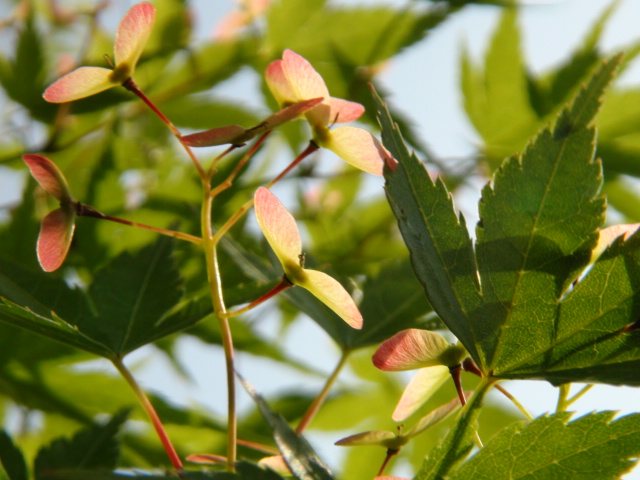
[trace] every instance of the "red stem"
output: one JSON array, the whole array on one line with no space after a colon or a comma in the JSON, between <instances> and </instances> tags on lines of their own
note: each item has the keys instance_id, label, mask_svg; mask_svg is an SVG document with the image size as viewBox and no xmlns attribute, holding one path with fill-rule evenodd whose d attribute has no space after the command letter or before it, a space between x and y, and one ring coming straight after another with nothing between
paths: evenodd
<instances>
[{"instance_id":1,"label":"red stem","mask_svg":"<svg viewBox=\"0 0 640 480\"><path fill-rule=\"evenodd\" d=\"M198 245L202 245L202 239L198 237L185 233L172 230L163 229L151 226L104 214L89 206L78 202L75 204L76 208L76 215L101 219L123 224L128 226L140 228L152 231L156 233L184 240Z\"/></svg>"},{"instance_id":2,"label":"red stem","mask_svg":"<svg viewBox=\"0 0 640 480\"><path fill-rule=\"evenodd\" d=\"M463 369L468 372L477 375L478 377L482 377L483 375L482 373L475 363L471 358L468 358L463 361L462 366Z\"/></svg>"},{"instance_id":3,"label":"red stem","mask_svg":"<svg viewBox=\"0 0 640 480\"><path fill-rule=\"evenodd\" d=\"M227 312L225 316L228 318L239 315L248 311L254 308L284 290L294 286L288 279L285 275L279 283L266 293L246 306L238 310Z\"/></svg>"},{"instance_id":4,"label":"red stem","mask_svg":"<svg viewBox=\"0 0 640 480\"><path fill-rule=\"evenodd\" d=\"M343 352L339 362L332 373L327 380L323 388L317 397L316 397L303 416L295 431L297 435L301 435L303 432L311 422L328 396L330 390L342 369L345 365L350 354L349 350L343 350Z\"/></svg>"},{"instance_id":5,"label":"red stem","mask_svg":"<svg viewBox=\"0 0 640 480\"><path fill-rule=\"evenodd\" d=\"M192 161L202 179L206 178L206 173L195 156L190 148L181 141L181 135L177 128L172 123L157 107L139 88L132 78L130 78L125 82L123 83L123 87L130 91L140 98L160 119L178 139Z\"/></svg>"},{"instance_id":6,"label":"red stem","mask_svg":"<svg viewBox=\"0 0 640 480\"><path fill-rule=\"evenodd\" d=\"M305 150L287 167L275 178L264 187L270 188L274 185L285 176L296 166L305 158L312 153L318 150L319 148L312 140Z\"/></svg>"},{"instance_id":7,"label":"red stem","mask_svg":"<svg viewBox=\"0 0 640 480\"><path fill-rule=\"evenodd\" d=\"M257 152L271 132L269 131L263 134L247 152L238 163L226 179L210 191L212 192L210 194L213 198L223 191L231 187L234 179L238 175L240 171L252 157ZM232 146L214 161L211 168L214 168L217 161L237 146L232 145Z\"/></svg>"},{"instance_id":8,"label":"red stem","mask_svg":"<svg viewBox=\"0 0 640 480\"><path fill-rule=\"evenodd\" d=\"M449 368L450 372L452 378L462 406L466 405L467 402L462 385L461 379L462 365L458 365Z\"/></svg>"},{"instance_id":9,"label":"red stem","mask_svg":"<svg viewBox=\"0 0 640 480\"><path fill-rule=\"evenodd\" d=\"M162 423L157 414L153 406L146 395L139 386L130 372L125 366L121 358L117 357L111 361L120 373L130 385L148 416L172 464L179 473L183 468L182 463L165 430Z\"/></svg>"},{"instance_id":10,"label":"red stem","mask_svg":"<svg viewBox=\"0 0 640 480\"><path fill-rule=\"evenodd\" d=\"M384 471L392 457L398 454L399 453L399 449L387 449L386 456L377 474L377 476L382 476Z\"/></svg>"},{"instance_id":11,"label":"red stem","mask_svg":"<svg viewBox=\"0 0 640 480\"><path fill-rule=\"evenodd\" d=\"M125 82L123 83L123 87L135 94L160 118L162 122L166 124L175 136L180 137L181 135L177 129L172 123L155 105L139 88L132 78L130 78Z\"/></svg>"}]
</instances>

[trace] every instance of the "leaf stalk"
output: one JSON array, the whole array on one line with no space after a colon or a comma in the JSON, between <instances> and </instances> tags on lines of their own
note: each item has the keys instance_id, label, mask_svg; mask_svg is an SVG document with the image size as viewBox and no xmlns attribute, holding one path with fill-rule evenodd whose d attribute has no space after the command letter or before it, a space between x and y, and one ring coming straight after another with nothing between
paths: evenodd
<instances>
[{"instance_id":1,"label":"leaf stalk","mask_svg":"<svg viewBox=\"0 0 640 480\"><path fill-rule=\"evenodd\" d=\"M144 392L140 387L131 373L126 367L120 357L111 358L112 363L131 387L150 420L174 468L179 472L183 469L182 463L165 429L153 406Z\"/></svg>"},{"instance_id":2,"label":"leaf stalk","mask_svg":"<svg viewBox=\"0 0 640 480\"><path fill-rule=\"evenodd\" d=\"M339 374L345 366L351 351L346 350L342 352L341 358L331 374L327 379L323 388L316 397L303 416L295 431L299 435L303 433L303 432L313 419L326 399L330 390L335 382Z\"/></svg>"}]
</instances>

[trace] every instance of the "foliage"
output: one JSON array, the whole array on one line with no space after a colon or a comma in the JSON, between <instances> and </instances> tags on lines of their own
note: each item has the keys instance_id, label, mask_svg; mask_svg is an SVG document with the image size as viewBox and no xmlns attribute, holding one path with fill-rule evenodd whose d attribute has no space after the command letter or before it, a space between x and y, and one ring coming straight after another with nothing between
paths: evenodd
<instances>
[{"instance_id":1,"label":"foliage","mask_svg":"<svg viewBox=\"0 0 640 480\"><path fill-rule=\"evenodd\" d=\"M639 386L640 244L640 197L628 186L640 173L638 90L617 88L615 74L629 66L640 49L631 45L625 54L600 51L599 39L616 4L610 5L575 52L549 72L533 76L522 53L517 8L509 1L445 1L349 6L323 0L244 0L209 39L196 39L189 18L192 6L187 0L144 1L121 13L120 26L106 26L106 2L82 7L24 1L10 2L13 13L1 22L0 36L14 39L0 54L0 82L5 102L26 121L28 133L0 138L0 164L28 177L19 203L4 208L0 232L0 410L7 422L0 436L0 477L11 480L95 478L280 479L383 478L397 456L413 467L415 479L536 478L614 479L633 468L638 457L638 416L601 411L574 418L566 409L583 393L568 398L570 383ZM410 119L397 112L378 76L384 62L423 41L446 20L469 7L499 9L501 17L482 63L461 52L460 81L466 114L483 141L468 162L473 179L456 175L435 158L419 159L427 149ZM165 398L192 380L184 357L202 346L222 361L211 377L219 399L192 398L177 405ZM533 419L503 385L510 379L545 381L559 387L558 411ZM300 360L281 343L300 321L311 320L306 327L334 346L335 368L318 365L312 351ZM487 184L479 193L479 220L473 233L454 205L459 189L480 179ZM242 371L248 358L308 380L293 392L282 391L274 377L254 378ZM246 93L261 109L221 97L221 83L249 72L260 80L259 90ZM136 359L156 361L173 370L159 392L150 393L137 382ZM347 449L342 464L324 456L328 448L313 437L319 431ZM405 389L385 371L418 370ZM497 407L490 391L511 397L520 412ZM253 408L239 409L240 383L253 401ZM607 214L622 224L605 231ZM273 386L274 393L263 395L257 382ZM270 334L256 322L275 324L277 332ZM331 169L331 154L346 161ZM386 198L371 189L384 183Z\"/></svg>"}]
</instances>

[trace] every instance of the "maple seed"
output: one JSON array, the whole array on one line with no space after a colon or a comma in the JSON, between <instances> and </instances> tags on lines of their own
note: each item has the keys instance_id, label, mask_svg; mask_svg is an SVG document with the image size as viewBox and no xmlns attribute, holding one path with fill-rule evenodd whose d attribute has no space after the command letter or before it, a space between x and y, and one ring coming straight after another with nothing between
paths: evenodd
<instances>
[{"instance_id":1,"label":"maple seed","mask_svg":"<svg viewBox=\"0 0 640 480\"><path fill-rule=\"evenodd\" d=\"M430 397L449 377L453 378L461 403L465 402L460 381L461 364L468 356L466 349L460 344L451 344L441 335L435 332L419 329L405 329L385 341L379 346L372 359L374 365L384 371L403 371L417 369L419 370L406 387L391 417L396 421L400 421L408 417L427 401Z\"/></svg>"},{"instance_id":2,"label":"maple seed","mask_svg":"<svg viewBox=\"0 0 640 480\"><path fill-rule=\"evenodd\" d=\"M133 76L138 61L150 36L155 18L155 9L149 2L143 2L133 6L122 20L117 30L114 48L114 61L107 60L107 64L112 68L85 66L76 69L57 80L46 89L43 96L46 101L53 103L65 103L84 98L124 84Z\"/></svg>"},{"instance_id":3,"label":"maple seed","mask_svg":"<svg viewBox=\"0 0 640 480\"><path fill-rule=\"evenodd\" d=\"M28 166L33 177L45 191L56 198L60 204L59 208L49 213L42 221L36 249L39 262L44 271L49 272L57 270L63 263L68 253L73 238L77 206L71 195L67 182L59 168L49 159L40 155L30 154L23 156L23 160Z\"/></svg>"},{"instance_id":4,"label":"maple seed","mask_svg":"<svg viewBox=\"0 0 640 480\"><path fill-rule=\"evenodd\" d=\"M203 147L230 144L237 146L241 146L253 138L257 135L265 133L287 122L295 119L322 102L324 98L314 98L290 105L275 113L254 127L247 129L239 125L232 125L220 127L180 137L183 144L192 147Z\"/></svg>"},{"instance_id":5,"label":"maple seed","mask_svg":"<svg viewBox=\"0 0 640 480\"><path fill-rule=\"evenodd\" d=\"M350 295L339 282L323 272L304 268L304 255L302 251L300 234L294 218L274 195L267 188L261 187L256 191L254 198L255 204L255 211L259 226L283 267L285 279L295 285L303 287L330 308L353 328L360 329L363 322L361 314Z\"/></svg>"},{"instance_id":6,"label":"maple seed","mask_svg":"<svg viewBox=\"0 0 640 480\"><path fill-rule=\"evenodd\" d=\"M348 126L331 129L334 123L347 123L358 119L364 112L364 108L361 104L330 96L328 89L322 77L305 58L290 50L285 50L281 60L276 60L267 67L265 74L266 83L276 100L283 106L321 96L324 100L314 108L307 111L305 116L313 131L313 142L319 146L331 150L346 162L363 171L382 176L384 160L391 155L376 138L364 129Z\"/></svg>"}]
</instances>

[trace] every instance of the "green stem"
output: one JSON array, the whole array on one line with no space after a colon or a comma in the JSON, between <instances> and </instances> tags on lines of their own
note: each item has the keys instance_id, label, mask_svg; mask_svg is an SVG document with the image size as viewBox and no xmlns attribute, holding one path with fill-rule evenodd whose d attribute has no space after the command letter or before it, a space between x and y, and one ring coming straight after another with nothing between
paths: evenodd
<instances>
[{"instance_id":1,"label":"green stem","mask_svg":"<svg viewBox=\"0 0 640 480\"><path fill-rule=\"evenodd\" d=\"M499 391L511 401L521 412L528 420L532 420L533 418L523 405L512 395L505 389L496 382L495 388ZM474 374L482 378L483 376L482 372L478 368L471 358L467 358L462 364L462 368L466 371Z\"/></svg>"},{"instance_id":2,"label":"green stem","mask_svg":"<svg viewBox=\"0 0 640 480\"><path fill-rule=\"evenodd\" d=\"M215 282L212 282L212 293L215 289L215 294L213 298L214 307L217 313L225 357L227 383L228 405L228 436L227 465L228 469L232 471L235 469L235 464L237 453L237 427L236 404L235 372L234 361L234 352L233 341L229 323L226 317L226 308L224 303L220 278L216 246L213 246L212 253L213 266L217 278Z\"/></svg>"},{"instance_id":3,"label":"green stem","mask_svg":"<svg viewBox=\"0 0 640 480\"><path fill-rule=\"evenodd\" d=\"M237 453L237 429L235 393L234 358L232 336L226 315L216 248L212 232L211 223L212 200L211 193L211 178L215 172L215 168L211 168L207 174L191 149L181 141L182 136L175 126L170 121L137 86L131 78L122 85L135 94L153 111L178 139L196 168L202 181L203 189L203 200L201 220L201 228L203 235L201 243L205 253L207 272L211 290L212 303L218 319L226 361L228 402L228 442L227 465L228 470L233 471Z\"/></svg>"},{"instance_id":4,"label":"green stem","mask_svg":"<svg viewBox=\"0 0 640 480\"><path fill-rule=\"evenodd\" d=\"M523 405L511 394L508 391L498 384L494 387L499 391L511 401L530 422L533 418Z\"/></svg>"},{"instance_id":5,"label":"green stem","mask_svg":"<svg viewBox=\"0 0 640 480\"><path fill-rule=\"evenodd\" d=\"M133 390L143 408L147 414L170 460L174 467L178 472L183 469L183 465L165 430L153 406L146 395L139 386L130 372L125 366L121 358L117 357L110 360L125 379Z\"/></svg>"},{"instance_id":6,"label":"green stem","mask_svg":"<svg viewBox=\"0 0 640 480\"><path fill-rule=\"evenodd\" d=\"M207 272L210 285L210 292L214 310L218 320L225 358L227 385L228 415L228 426L227 467L229 471L234 471L237 452L237 428L234 354L233 341L223 296L217 250L217 245L214 240L211 223L211 216L213 199L211 195L210 179L208 175L203 181L203 200L201 220L201 225L203 236L203 248L205 252Z\"/></svg>"},{"instance_id":7,"label":"green stem","mask_svg":"<svg viewBox=\"0 0 640 480\"><path fill-rule=\"evenodd\" d=\"M576 401L589 391L594 385L592 384L587 384L577 393L572 397L566 401L566 405L567 407L574 403Z\"/></svg>"},{"instance_id":8,"label":"green stem","mask_svg":"<svg viewBox=\"0 0 640 480\"><path fill-rule=\"evenodd\" d=\"M477 431L477 420L486 394L497 380L489 377L482 377L477 387L465 406L461 408L456 421L440 444L432 450L427 460L429 471L429 478L448 478L449 472L467 456L473 447L472 443L481 444Z\"/></svg>"},{"instance_id":9,"label":"green stem","mask_svg":"<svg viewBox=\"0 0 640 480\"><path fill-rule=\"evenodd\" d=\"M570 384L564 384L559 386L559 394L556 408L556 412L561 412L566 410L569 404L567 401L570 390Z\"/></svg>"},{"instance_id":10,"label":"green stem","mask_svg":"<svg viewBox=\"0 0 640 480\"><path fill-rule=\"evenodd\" d=\"M305 413L302 418L296 429L296 434L301 435L306 428L313 419L326 399L327 396L331 388L335 382L340 372L346 364L350 351L344 350L339 361L332 373L328 378L322 390L314 400Z\"/></svg>"}]
</instances>

